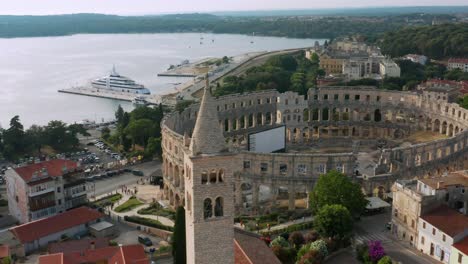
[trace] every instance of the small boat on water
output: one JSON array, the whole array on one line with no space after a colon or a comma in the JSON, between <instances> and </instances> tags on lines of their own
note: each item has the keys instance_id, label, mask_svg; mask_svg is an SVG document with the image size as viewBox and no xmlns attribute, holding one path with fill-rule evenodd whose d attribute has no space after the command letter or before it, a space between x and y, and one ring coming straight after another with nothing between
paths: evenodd
<instances>
[{"instance_id":1,"label":"small boat on water","mask_svg":"<svg viewBox=\"0 0 468 264\"><path fill-rule=\"evenodd\" d=\"M139 96L135 97L132 101L133 105L137 107L141 106L145 106L149 105L149 103L146 99L146 98L142 96Z\"/></svg>"}]
</instances>

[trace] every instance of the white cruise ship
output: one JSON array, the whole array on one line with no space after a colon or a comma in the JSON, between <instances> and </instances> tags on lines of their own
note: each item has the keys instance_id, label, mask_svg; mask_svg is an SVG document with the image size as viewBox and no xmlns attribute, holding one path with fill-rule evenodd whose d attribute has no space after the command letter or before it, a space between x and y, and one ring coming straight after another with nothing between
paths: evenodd
<instances>
[{"instance_id":1,"label":"white cruise ship","mask_svg":"<svg viewBox=\"0 0 468 264\"><path fill-rule=\"evenodd\" d=\"M116 91L121 92L137 94L150 94L150 91L142 85L136 83L132 80L124 76L119 75L116 71L114 66L110 75L95 80L91 82L92 86L97 89L107 89Z\"/></svg>"}]
</instances>

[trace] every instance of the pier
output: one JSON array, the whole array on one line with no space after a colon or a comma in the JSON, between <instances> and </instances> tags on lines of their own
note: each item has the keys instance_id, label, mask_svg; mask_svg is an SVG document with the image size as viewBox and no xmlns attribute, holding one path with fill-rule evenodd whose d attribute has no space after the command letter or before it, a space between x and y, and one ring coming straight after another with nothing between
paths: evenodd
<instances>
[{"instance_id":1,"label":"pier","mask_svg":"<svg viewBox=\"0 0 468 264\"><path fill-rule=\"evenodd\" d=\"M144 97L147 102L152 105L157 105L161 103L162 99L160 95L151 95L133 94L114 91L108 91L104 89L99 89L88 87L72 87L74 88L64 89L58 90L58 92L72 94L104 98L116 100L127 101L131 102L137 96Z\"/></svg>"}]
</instances>

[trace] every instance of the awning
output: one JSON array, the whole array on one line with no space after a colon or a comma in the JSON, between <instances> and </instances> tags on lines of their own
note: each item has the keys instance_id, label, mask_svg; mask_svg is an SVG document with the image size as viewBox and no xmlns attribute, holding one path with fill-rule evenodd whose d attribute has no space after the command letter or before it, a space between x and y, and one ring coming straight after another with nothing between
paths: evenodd
<instances>
[{"instance_id":1,"label":"awning","mask_svg":"<svg viewBox=\"0 0 468 264\"><path fill-rule=\"evenodd\" d=\"M378 197L366 197L366 198L369 202L366 207L367 210L373 210L383 208L390 207L392 206L388 203L384 201Z\"/></svg>"}]
</instances>

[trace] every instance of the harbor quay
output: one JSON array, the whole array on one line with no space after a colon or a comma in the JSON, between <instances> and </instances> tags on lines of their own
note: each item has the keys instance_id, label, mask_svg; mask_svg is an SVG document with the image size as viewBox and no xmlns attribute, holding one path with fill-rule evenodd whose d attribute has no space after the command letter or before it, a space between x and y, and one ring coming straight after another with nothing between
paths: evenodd
<instances>
[{"instance_id":1,"label":"harbor quay","mask_svg":"<svg viewBox=\"0 0 468 264\"><path fill-rule=\"evenodd\" d=\"M89 87L73 87L68 89L61 89L57 92L65 93L81 95L96 97L105 98L124 101L130 101L130 102L134 100L136 96L143 97L149 104L154 105L160 104L162 101L161 95L149 95L137 94L139 95L123 92L118 92L114 90L110 90L100 89Z\"/></svg>"}]
</instances>

